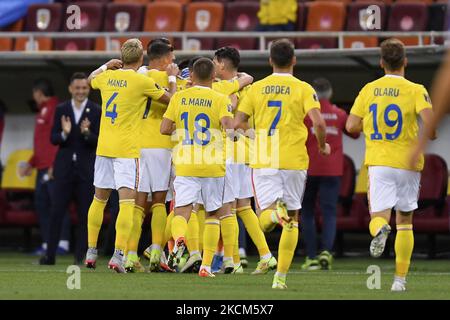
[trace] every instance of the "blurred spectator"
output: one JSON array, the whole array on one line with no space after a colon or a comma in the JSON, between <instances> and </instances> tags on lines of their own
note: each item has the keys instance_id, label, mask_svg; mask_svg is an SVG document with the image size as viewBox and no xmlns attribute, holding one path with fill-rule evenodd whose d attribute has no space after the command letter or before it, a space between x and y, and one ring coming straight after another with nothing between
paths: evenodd
<instances>
[{"instance_id":1,"label":"blurred spectator","mask_svg":"<svg viewBox=\"0 0 450 320\"><path fill-rule=\"evenodd\" d=\"M33 167L37 169L37 175L35 193L35 209L38 216L42 240L42 246L36 250L36 254L40 255L47 249L49 226L50 210L52 198L53 178L53 164L57 150L57 147L51 144L50 137L56 106L59 100L55 97L51 82L47 79L41 79L34 80L32 91L33 98L38 110L38 114L36 120L34 134L34 150L33 155L27 164L21 167L19 171L20 176L30 175ZM59 253L65 253L69 251L70 220L67 215L59 242Z\"/></svg>"},{"instance_id":2,"label":"blurred spectator","mask_svg":"<svg viewBox=\"0 0 450 320\"><path fill-rule=\"evenodd\" d=\"M279 31L283 31L287 32L291 31L295 31L295 24L297 20L297 13L298 7L297 0L260 0L260 9L258 13L259 23L256 31L266 31L270 32Z\"/></svg>"},{"instance_id":3,"label":"blurred spectator","mask_svg":"<svg viewBox=\"0 0 450 320\"><path fill-rule=\"evenodd\" d=\"M53 201L51 207L51 215L47 253L41 259L40 263L50 265L55 264L57 245L64 217L72 200L76 199L78 222L77 227L75 253L75 264L82 264L87 247L87 215L94 193L93 178L97 144L101 114L101 107L88 99L90 88L85 73L75 73L70 80L69 91L73 99L60 104L56 109L51 136L51 142L59 147L54 164Z\"/></svg>"},{"instance_id":4,"label":"blurred spectator","mask_svg":"<svg viewBox=\"0 0 450 320\"><path fill-rule=\"evenodd\" d=\"M340 188L340 182L343 171L344 160L343 153L343 140L342 133L345 133L345 125L347 118L346 112L330 102L332 95L332 88L330 82L326 79L320 78L313 81L313 86L316 92L321 105L321 112L325 120L327 127L327 142L331 147L331 154L326 157L321 155L318 150L318 143L315 136L312 132L313 128L311 120L305 117L305 123L310 132L306 145L310 159L307 182L302 207L302 224L307 256L306 261L301 268L306 270L331 269L332 259L331 251L334 243L336 231L336 215L337 205ZM317 258L316 229L314 215L317 195L319 195L319 202L323 217L322 236L322 251ZM359 134L351 136L355 139L359 137Z\"/></svg>"}]
</instances>

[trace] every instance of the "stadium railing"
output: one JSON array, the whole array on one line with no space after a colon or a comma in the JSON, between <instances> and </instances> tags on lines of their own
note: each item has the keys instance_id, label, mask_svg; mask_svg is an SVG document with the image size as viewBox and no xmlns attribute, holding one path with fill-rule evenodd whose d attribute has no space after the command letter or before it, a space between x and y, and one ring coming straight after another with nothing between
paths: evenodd
<instances>
[{"instance_id":1,"label":"stadium railing","mask_svg":"<svg viewBox=\"0 0 450 320\"><path fill-rule=\"evenodd\" d=\"M28 38L30 43L34 43L35 38L69 39L92 38L104 38L106 46L106 51L111 51L111 40L118 37L165 37L179 39L181 40L182 50L188 49L188 39L193 38L259 38L259 51L267 51L267 44L275 38L336 38L338 41L338 49L344 49L344 37L377 37L381 38L398 37L417 37L419 47L424 46L428 39L431 45L436 44L436 39L448 38L450 32L426 31L423 32L170 32L166 33L154 32L126 32L122 33L118 32L47 32L0 32L0 38ZM36 50L31 47L29 51Z\"/></svg>"}]
</instances>

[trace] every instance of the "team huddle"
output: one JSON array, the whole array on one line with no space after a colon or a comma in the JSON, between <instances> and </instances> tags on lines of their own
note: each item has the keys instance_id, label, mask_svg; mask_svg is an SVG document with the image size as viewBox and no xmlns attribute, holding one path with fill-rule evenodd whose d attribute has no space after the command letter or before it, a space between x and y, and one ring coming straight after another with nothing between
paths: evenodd
<instances>
[{"instance_id":1,"label":"team huddle","mask_svg":"<svg viewBox=\"0 0 450 320\"><path fill-rule=\"evenodd\" d=\"M286 278L299 238L299 212L306 183L309 160L305 144L309 133L303 121L307 116L312 121L319 152L325 157L332 151L326 141L326 124L321 114L319 100L312 86L292 76L296 60L292 43L285 39L273 41L270 48L270 62L274 73L255 83L252 76L238 72L240 58L237 49L226 47L218 49L213 59L202 57L191 59L182 70L174 63L173 47L168 39L153 39L147 46L149 65L143 67L143 47L139 39L130 39L122 45L120 60L113 59L93 72L88 79L92 88L101 91L102 111L94 177L95 195L88 213L88 249L85 260L87 268L96 268L97 242L105 207L112 189L118 190L120 205L116 226L115 251L107 266L119 273L144 271L137 253L146 208L150 202L152 245L143 252L149 263L149 271L196 272L201 277L216 277L211 267L214 255L219 250L223 250L222 272L226 274L243 273L238 247L239 216L261 256L253 275L264 274L276 268L272 289L286 289ZM418 135L417 114L426 122L431 116L431 102L424 87L410 82L403 77L406 61L403 45L397 40L391 39L383 42L381 63L387 75L363 88L355 102L346 126L349 132L365 131L367 152L365 164L369 166L370 231L373 237L369 252L376 257L382 254L390 229L389 222L392 207L397 210L396 273L392 290L404 291L413 246L412 213L417 207L418 193L423 159L412 169L408 154ZM282 228L277 260L271 253L264 234L278 226ZM171 200L175 209L168 214L165 206ZM253 211L251 202L254 197L257 211ZM163 253L168 245L168 257Z\"/></svg>"}]
</instances>

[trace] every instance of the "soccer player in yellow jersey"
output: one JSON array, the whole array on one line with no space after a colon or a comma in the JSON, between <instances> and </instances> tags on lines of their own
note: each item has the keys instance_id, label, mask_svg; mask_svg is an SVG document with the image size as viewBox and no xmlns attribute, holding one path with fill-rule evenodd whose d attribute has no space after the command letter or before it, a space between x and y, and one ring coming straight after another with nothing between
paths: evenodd
<instances>
[{"instance_id":1,"label":"soccer player in yellow jersey","mask_svg":"<svg viewBox=\"0 0 450 320\"><path fill-rule=\"evenodd\" d=\"M163 115L168 105L150 98L141 117L140 137L139 182L135 208L135 221L132 234L129 240L126 266L127 272L142 271L137 252L147 199L150 193L152 217L151 224L152 243L153 249L150 256L150 271L158 271L160 266L161 250L167 215L165 204L171 173L171 153L172 143L169 137L161 135L159 130ZM167 90L171 95L177 91L177 82L178 66L172 62L174 58L173 48L168 40L163 38L151 41L146 49L149 60L149 66L142 66L137 72L153 79L159 87Z\"/></svg>"},{"instance_id":2,"label":"soccer player in yellow jersey","mask_svg":"<svg viewBox=\"0 0 450 320\"><path fill-rule=\"evenodd\" d=\"M120 208L116 224L116 233L115 252L108 265L110 269L120 273L125 272L123 258L133 226L136 191L139 180L139 167L140 139L139 135L140 123L148 97L168 104L170 98L169 94L157 86L153 80L136 72L143 62L143 50L141 42L137 39L128 39L121 48L121 61L113 60L90 74L88 80L93 89L101 90L102 106L102 113L95 166L94 178L95 194L88 213L88 251L86 257L86 265L90 268L95 268L97 256L97 241L103 218L103 212L112 189L117 189L119 193ZM115 70L109 70L120 66L123 62L122 68Z\"/></svg>"},{"instance_id":3,"label":"soccer player in yellow jersey","mask_svg":"<svg viewBox=\"0 0 450 320\"><path fill-rule=\"evenodd\" d=\"M251 199L253 196L253 192L251 184L251 170L244 162L238 163L238 159L234 159L234 151L231 159L227 159L227 178L231 181L234 197L234 204L235 212L243 222L260 255L260 260L253 274L265 274L270 270L275 268L277 263L275 258L272 255L269 248L264 234L259 225L257 216L251 207ZM238 69L240 62L240 55L237 49L230 47L224 47L217 50L213 60L216 67L216 77L221 80L217 84L230 82L238 77ZM238 237L239 233L237 232L234 242L234 259L240 262L235 262L235 272L239 273L243 271L240 261L238 247ZM242 85L238 95L243 96ZM226 253L223 260L226 266L227 260ZM236 143L232 149L237 148ZM223 239L224 245L225 248L225 239ZM217 90L214 85L214 82L213 89Z\"/></svg>"},{"instance_id":4,"label":"soccer player in yellow jersey","mask_svg":"<svg viewBox=\"0 0 450 320\"><path fill-rule=\"evenodd\" d=\"M414 243L412 219L414 210L418 207L417 203L419 194L420 182L420 172L423 168L424 159L422 154L419 162L413 167L409 166L410 149L417 141L419 128L417 116L421 117L426 124L432 119L432 105L428 94L425 88L404 78L407 61L403 43L396 39L388 39L381 44L381 59L380 63L385 72L385 76L366 85L360 92L353 105L346 127L349 132L364 132L366 145L365 163L368 167L369 177L369 186L368 195L371 218L369 228L373 239L370 245L370 252L373 257L379 257L384 250L386 241L391 229L389 225L392 207L396 210L396 219L397 231L395 243L396 265L395 276L391 291L406 291L406 277L409 267Z\"/></svg>"},{"instance_id":5,"label":"soccer player in yellow jersey","mask_svg":"<svg viewBox=\"0 0 450 320\"><path fill-rule=\"evenodd\" d=\"M270 231L279 223L283 228L279 245L277 271L274 276L272 288L277 289L286 289L286 275L290 266L298 240L298 217L304 191L309 160L305 144L307 139L308 131L304 123L304 117L309 116L313 123L319 146L319 151L326 156L330 153L330 146L325 142L326 132L326 126L320 112L320 105L314 89L308 84L294 77L293 70L296 61L293 44L288 39L281 39L273 42L270 48L270 63L273 68L273 74L253 84L239 105L235 120L235 127L249 132L248 118L253 117L254 136L255 140L253 144L254 150L250 163L253 173L253 179L255 195L255 201L259 209L259 220L261 228L266 232Z\"/></svg>"},{"instance_id":6,"label":"soccer player in yellow jersey","mask_svg":"<svg viewBox=\"0 0 450 320\"><path fill-rule=\"evenodd\" d=\"M205 222L203 261L199 273L201 277L213 277L210 268L214 252L218 242L220 230L219 218L231 210L229 204L224 204L225 176L224 140L221 129L232 129L233 124L230 99L226 96L216 92L211 89L214 76L214 65L210 59L203 58L194 63L192 75L194 86L185 90L178 92L174 95L164 116L160 129L162 134L171 135L175 128L179 142L173 152L176 175L174 183L175 191L175 215L173 219L171 229L175 244L174 248L169 258L169 267L177 267L186 245L185 238L193 206L201 197L208 215Z\"/></svg>"}]
</instances>

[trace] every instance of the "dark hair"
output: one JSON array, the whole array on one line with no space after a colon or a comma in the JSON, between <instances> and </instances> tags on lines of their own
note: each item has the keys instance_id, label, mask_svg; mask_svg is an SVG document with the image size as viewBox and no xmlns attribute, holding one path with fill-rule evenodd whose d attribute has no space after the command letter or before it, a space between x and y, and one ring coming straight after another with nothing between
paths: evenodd
<instances>
[{"instance_id":1,"label":"dark hair","mask_svg":"<svg viewBox=\"0 0 450 320\"><path fill-rule=\"evenodd\" d=\"M188 67L190 72L194 71L193 70L193 67L196 61L197 61L202 58L204 57L199 56L195 56L197 57L194 57L189 60Z\"/></svg>"},{"instance_id":2,"label":"dark hair","mask_svg":"<svg viewBox=\"0 0 450 320\"><path fill-rule=\"evenodd\" d=\"M215 52L215 56L218 61L220 62L224 59L229 61L234 69L238 69L240 62L240 56L239 52L236 48L227 46L219 49Z\"/></svg>"},{"instance_id":3,"label":"dark hair","mask_svg":"<svg viewBox=\"0 0 450 320\"><path fill-rule=\"evenodd\" d=\"M37 90L41 91L44 96L49 97L53 96L54 94L53 86L49 80L45 78L38 78L40 79L36 79L33 83L32 90Z\"/></svg>"},{"instance_id":4,"label":"dark hair","mask_svg":"<svg viewBox=\"0 0 450 320\"><path fill-rule=\"evenodd\" d=\"M207 58L200 58L194 63L193 67L193 71L198 79L201 80L208 80L212 78L215 69L214 64L211 59Z\"/></svg>"},{"instance_id":5,"label":"dark hair","mask_svg":"<svg viewBox=\"0 0 450 320\"><path fill-rule=\"evenodd\" d=\"M393 71L397 71L401 69L404 65L405 57L406 57L404 44L400 40L393 38L391 38L386 40L381 43L381 57L385 65L386 69Z\"/></svg>"},{"instance_id":6,"label":"dark hair","mask_svg":"<svg viewBox=\"0 0 450 320\"><path fill-rule=\"evenodd\" d=\"M159 39L152 40L147 47L147 55L150 60L153 60L161 58L172 52L174 49L169 40L165 38L157 38Z\"/></svg>"},{"instance_id":7,"label":"dark hair","mask_svg":"<svg viewBox=\"0 0 450 320\"><path fill-rule=\"evenodd\" d=\"M294 55L294 47L291 41L287 39L280 39L275 41L271 44L270 51L270 57L274 65L281 68L290 66Z\"/></svg>"},{"instance_id":8,"label":"dark hair","mask_svg":"<svg viewBox=\"0 0 450 320\"><path fill-rule=\"evenodd\" d=\"M316 92L320 100L324 98L328 99L331 97L332 91L332 86L330 82L330 81L325 78L318 78L314 80L313 79L312 86Z\"/></svg>"},{"instance_id":9,"label":"dark hair","mask_svg":"<svg viewBox=\"0 0 450 320\"><path fill-rule=\"evenodd\" d=\"M76 72L71 76L70 80L70 84L72 84L74 80L85 79L87 80L87 77L85 73L81 72Z\"/></svg>"},{"instance_id":10,"label":"dark hair","mask_svg":"<svg viewBox=\"0 0 450 320\"><path fill-rule=\"evenodd\" d=\"M188 68L189 67L190 59L186 59L188 58L181 60L178 64L179 69L181 70L185 68Z\"/></svg>"}]
</instances>

